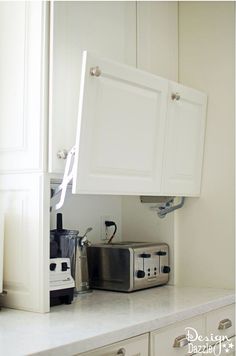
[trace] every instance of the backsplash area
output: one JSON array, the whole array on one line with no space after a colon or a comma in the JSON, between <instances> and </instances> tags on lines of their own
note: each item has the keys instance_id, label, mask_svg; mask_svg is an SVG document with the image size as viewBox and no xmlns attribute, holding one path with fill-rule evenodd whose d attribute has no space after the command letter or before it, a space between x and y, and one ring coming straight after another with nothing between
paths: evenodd
<instances>
[{"instance_id":1,"label":"backsplash area","mask_svg":"<svg viewBox=\"0 0 236 356\"><path fill-rule=\"evenodd\" d=\"M150 210L150 206L156 204L142 204L139 197L123 196L97 195L72 195L71 188L69 186L63 208L57 211L63 213L63 228L79 230L81 236L89 226L94 229L89 233L89 240L94 243L105 242L101 238L103 233L102 226L105 217L115 221L117 225L117 232L113 242L121 240L157 242L164 242L168 244L170 248L170 265L172 272L170 275L170 284L174 283L174 213L170 214L163 219L160 219L155 212ZM56 212L51 212L50 221L51 230L56 227ZM55 189L57 185L52 183L51 187Z\"/></svg>"},{"instance_id":2,"label":"backsplash area","mask_svg":"<svg viewBox=\"0 0 236 356\"><path fill-rule=\"evenodd\" d=\"M89 234L89 240L92 242L102 242L101 238L102 230L102 223L105 218L113 219L117 225L116 241L121 239L121 205L122 205L120 196L86 195L72 195L71 190L70 186L67 191L67 195L62 209L55 211L50 214L50 226L53 230L56 226L56 213L59 212L63 214L63 224L64 228L78 230L82 236L88 227L92 227L93 229ZM54 189L58 186L54 184L50 187Z\"/></svg>"}]
</instances>

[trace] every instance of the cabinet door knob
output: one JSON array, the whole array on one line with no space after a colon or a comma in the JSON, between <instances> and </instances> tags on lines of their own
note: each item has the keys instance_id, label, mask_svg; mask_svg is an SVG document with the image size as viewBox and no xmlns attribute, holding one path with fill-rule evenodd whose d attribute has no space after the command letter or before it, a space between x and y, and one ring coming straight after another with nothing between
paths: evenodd
<instances>
[{"instance_id":1,"label":"cabinet door knob","mask_svg":"<svg viewBox=\"0 0 236 356\"><path fill-rule=\"evenodd\" d=\"M101 71L99 67L97 66L95 67L91 67L90 70L90 75L93 76L99 77L101 75Z\"/></svg>"},{"instance_id":2,"label":"cabinet door knob","mask_svg":"<svg viewBox=\"0 0 236 356\"><path fill-rule=\"evenodd\" d=\"M60 159L66 159L68 154L67 150L63 149L61 151L60 149L57 153L57 158Z\"/></svg>"},{"instance_id":3,"label":"cabinet door knob","mask_svg":"<svg viewBox=\"0 0 236 356\"><path fill-rule=\"evenodd\" d=\"M180 99L180 94L176 92L177 93L172 93L171 95L171 99L174 100L179 101Z\"/></svg>"},{"instance_id":4,"label":"cabinet door knob","mask_svg":"<svg viewBox=\"0 0 236 356\"><path fill-rule=\"evenodd\" d=\"M189 340L187 339L186 335L181 335L177 337L176 337L174 341L173 347L176 348L181 348L189 344Z\"/></svg>"},{"instance_id":5,"label":"cabinet door knob","mask_svg":"<svg viewBox=\"0 0 236 356\"><path fill-rule=\"evenodd\" d=\"M232 325L232 323L230 319L224 319L219 322L218 330L222 330L230 328Z\"/></svg>"},{"instance_id":6,"label":"cabinet door knob","mask_svg":"<svg viewBox=\"0 0 236 356\"><path fill-rule=\"evenodd\" d=\"M117 351L117 355L124 356L126 355L126 352L125 348L121 348Z\"/></svg>"}]
</instances>

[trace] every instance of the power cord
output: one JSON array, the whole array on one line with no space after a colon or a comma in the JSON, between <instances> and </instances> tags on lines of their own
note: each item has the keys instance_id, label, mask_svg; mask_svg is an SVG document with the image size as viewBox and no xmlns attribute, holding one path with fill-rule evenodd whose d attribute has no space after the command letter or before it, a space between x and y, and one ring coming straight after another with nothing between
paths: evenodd
<instances>
[{"instance_id":1,"label":"power cord","mask_svg":"<svg viewBox=\"0 0 236 356\"><path fill-rule=\"evenodd\" d=\"M114 227L114 231L111 237L109 238L108 243L109 244L110 244L115 235L117 231L117 226L115 222L113 221L105 221L106 228L107 227L115 226Z\"/></svg>"}]
</instances>

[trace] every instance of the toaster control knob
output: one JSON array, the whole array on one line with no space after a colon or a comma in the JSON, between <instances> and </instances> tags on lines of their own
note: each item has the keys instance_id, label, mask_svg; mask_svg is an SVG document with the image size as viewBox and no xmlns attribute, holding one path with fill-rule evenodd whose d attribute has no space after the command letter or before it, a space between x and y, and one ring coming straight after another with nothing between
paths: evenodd
<instances>
[{"instance_id":1,"label":"toaster control knob","mask_svg":"<svg viewBox=\"0 0 236 356\"><path fill-rule=\"evenodd\" d=\"M61 265L61 270L63 271L67 271L67 269L70 269L67 264L67 262L62 262Z\"/></svg>"},{"instance_id":2,"label":"toaster control knob","mask_svg":"<svg viewBox=\"0 0 236 356\"><path fill-rule=\"evenodd\" d=\"M55 271L56 267L56 263L50 263L50 271Z\"/></svg>"},{"instance_id":3,"label":"toaster control knob","mask_svg":"<svg viewBox=\"0 0 236 356\"><path fill-rule=\"evenodd\" d=\"M137 278L144 278L145 276L145 272L142 270L138 270L137 273Z\"/></svg>"},{"instance_id":4,"label":"toaster control knob","mask_svg":"<svg viewBox=\"0 0 236 356\"><path fill-rule=\"evenodd\" d=\"M151 254L147 253L143 253L139 256L142 258L150 258L151 256Z\"/></svg>"},{"instance_id":5,"label":"toaster control knob","mask_svg":"<svg viewBox=\"0 0 236 356\"><path fill-rule=\"evenodd\" d=\"M165 256L167 253L164 251L158 251L156 254L159 256Z\"/></svg>"},{"instance_id":6,"label":"toaster control knob","mask_svg":"<svg viewBox=\"0 0 236 356\"><path fill-rule=\"evenodd\" d=\"M170 269L171 270L169 266L164 266L162 270L163 273L170 273Z\"/></svg>"}]
</instances>

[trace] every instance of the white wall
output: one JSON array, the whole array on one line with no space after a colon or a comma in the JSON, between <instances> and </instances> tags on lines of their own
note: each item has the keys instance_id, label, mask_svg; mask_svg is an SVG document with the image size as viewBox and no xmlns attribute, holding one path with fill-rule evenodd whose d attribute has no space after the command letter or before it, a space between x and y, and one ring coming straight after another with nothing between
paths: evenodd
<instances>
[{"instance_id":1,"label":"white wall","mask_svg":"<svg viewBox=\"0 0 236 356\"><path fill-rule=\"evenodd\" d=\"M234 2L179 2L179 76L180 82L204 91L208 93L208 109L201 197L197 199L187 199L185 207L176 213L176 236L178 249L176 250L177 284L212 287L233 288L234 284L234 159L234 51L235 44L234 39Z\"/></svg>"},{"instance_id":2,"label":"white wall","mask_svg":"<svg viewBox=\"0 0 236 356\"><path fill-rule=\"evenodd\" d=\"M92 227L94 229L88 235L90 242L101 242L101 231L102 217L109 216L114 219L117 225L117 232L114 241L118 241L121 237L121 197L117 196L85 195L72 195L70 186L68 190L66 199L63 208L57 211L51 212L51 219L50 224L52 229L56 228L56 213L60 211L63 215L63 222L64 228L68 229L79 230L80 234L83 234L88 227ZM110 232L112 233L114 227L110 227ZM51 187L56 188L55 184Z\"/></svg>"}]
</instances>

